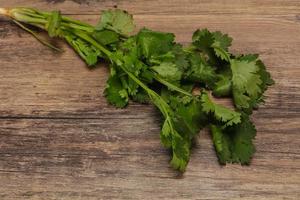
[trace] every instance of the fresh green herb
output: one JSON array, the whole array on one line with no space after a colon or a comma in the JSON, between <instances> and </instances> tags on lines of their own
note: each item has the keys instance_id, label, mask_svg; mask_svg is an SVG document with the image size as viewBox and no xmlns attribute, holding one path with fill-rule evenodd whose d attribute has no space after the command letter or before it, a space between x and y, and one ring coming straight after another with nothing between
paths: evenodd
<instances>
[{"instance_id":1,"label":"fresh green herb","mask_svg":"<svg viewBox=\"0 0 300 200\"><path fill-rule=\"evenodd\" d=\"M249 164L250 160L252 156L255 151L254 145L252 141L256 135L256 131L254 126L249 119L248 115L243 115L241 123L235 125L230 127L221 127L217 125L211 125L211 129L213 141L220 164L226 164L226 162L238 163L245 164Z\"/></svg>"},{"instance_id":2,"label":"fresh green herb","mask_svg":"<svg viewBox=\"0 0 300 200\"><path fill-rule=\"evenodd\" d=\"M253 143L256 131L249 117L252 112L264 99L263 93L274 83L263 62L259 60L257 55L246 55L236 56L228 51L233 39L227 35L220 32L211 32L206 29L194 31L192 42L189 46L185 47L175 42L175 35L171 33L166 33L150 30L145 28L140 30L137 34L131 34L134 29L133 17L125 11L119 10L111 10L103 11L100 22L95 26L61 15L59 11L44 12L29 8L15 8L10 10L0 9L0 14L11 17L19 26L29 32L41 42L52 49L59 50L58 48L39 38L37 34L24 25L26 24L38 27L48 32L49 36L64 38L68 43L89 66L95 66L101 59L109 62L110 72L104 93L108 102L119 108L125 108L131 100L142 103L153 103L162 114L163 119L160 137L162 144L172 152L171 164L174 168L184 172L190 158L190 151L193 140L203 127L210 127L213 141L220 164L233 163L249 164L255 149ZM232 98L235 108L231 109L214 102L213 96Z\"/></svg>"}]
</instances>

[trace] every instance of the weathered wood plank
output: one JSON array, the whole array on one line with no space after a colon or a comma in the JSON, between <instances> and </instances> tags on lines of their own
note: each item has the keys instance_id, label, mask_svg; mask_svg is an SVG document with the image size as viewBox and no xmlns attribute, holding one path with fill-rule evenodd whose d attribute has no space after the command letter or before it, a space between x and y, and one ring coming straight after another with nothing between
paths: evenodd
<instances>
[{"instance_id":1,"label":"weathered wood plank","mask_svg":"<svg viewBox=\"0 0 300 200\"><path fill-rule=\"evenodd\" d=\"M259 133L256 140L257 152L250 166L243 167L236 165L229 165L225 167L220 167L217 162L210 138L206 131L201 132L194 150L186 173L180 177L168 164L169 157L167 151L163 149L159 141L159 127L155 118L146 119L112 119L92 120L88 119L68 120L55 119L51 120L30 120L26 119L14 120L0 120L0 175L1 183L6 187L0 187L0 192L2 199L17 199L21 197L28 199L137 199L238 199L242 197L246 199L296 199L299 194L300 175L299 138L295 129L299 128L298 124L288 123L272 120L267 124L257 122ZM280 129L274 130L270 124L275 122ZM280 130L287 131L283 134Z\"/></svg>"},{"instance_id":2,"label":"weathered wood plank","mask_svg":"<svg viewBox=\"0 0 300 200\"><path fill-rule=\"evenodd\" d=\"M1 1L1 7L29 6L47 10L60 9L66 14L75 14L75 18L87 21L95 24L99 18L98 11L116 6L132 12L139 28L145 26L157 30L175 32L178 42L189 43L193 30L206 27L212 30L220 30L233 36L234 40L232 51L236 53L259 53L271 72L276 83L267 93L267 103L252 115L258 131L256 141L257 152L249 167L230 165L222 168L218 163L207 131L202 131L197 139L187 171L183 176L178 175L168 164L169 154L161 145L159 139L159 115L152 106L133 104L126 109L116 109L107 104L102 94L108 72L104 65L90 72L71 49L62 42L54 41L66 51L62 54L57 54L39 44L29 35L5 19L0 20L0 199L8 200L23 199L188 199L300 199L300 140L299 136L300 124L300 50L300 2L295 0L280 1L276 0L261 1L257 0L245 1L240 0L218 1L214 0L208 1L185 0L143 1L137 0L127 1L53 0L21 0Z\"/></svg>"},{"instance_id":3,"label":"weathered wood plank","mask_svg":"<svg viewBox=\"0 0 300 200\"><path fill-rule=\"evenodd\" d=\"M204 0L151 0L144 1L138 0L96 0L98 1L92 0L11 0L1 2L2 7L28 6L42 9L53 10L58 9L67 14L97 14L102 10L115 8L116 7L127 10L134 14L153 14L158 15L163 14L178 15L185 14L192 15L204 14L208 15L221 14L246 14L263 15L267 14L276 15L289 15L293 14L299 15L300 2L297 0L266 0L262 1L258 0L229 0L225 1L211 0L210 1Z\"/></svg>"}]
</instances>

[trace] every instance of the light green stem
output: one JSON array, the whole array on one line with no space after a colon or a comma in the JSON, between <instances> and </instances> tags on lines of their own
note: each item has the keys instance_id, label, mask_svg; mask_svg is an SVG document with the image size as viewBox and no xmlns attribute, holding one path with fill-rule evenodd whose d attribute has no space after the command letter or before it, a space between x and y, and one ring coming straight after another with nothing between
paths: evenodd
<instances>
[{"instance_id":1,"label":"light green stem","mask_svg":"<svg viewBox=\"0 0 300 200\"><path fill-rule=\"evenodd\" d=\"M184 90L169 82L164 79L157 74L156 75L154 71L153 74L154 72L154 76L155 80L156 80L169 88L185 95L192 97L193 95L190 93Z\"/></svg>"},{"instance_id":2,"label":"light green stem","mask_svg":"<svg viewBox=\"0 0 300 200\"><path fill-rule=\"evenodd\" d=\"M103 46L96 41L90 36L84 32L80 31L78 31L74 30L73 33L79 37L83 39L93 45L105 54L107 55L107 57L111 58L113 54L112 52L108 50Z\"/></svg>"},{"instance_id":3,"label":"light green stem","mask_svg":"<svg viewBox=\"0 0 300 200\"><path fill-rule=\"evenodd\" d=\"M31 34L40 42L44 45L52 49L57 51L62 52L62 50L54 46L40 38L35 32L29 29L19 22L15 20L12 21L15 23L23 29Z\"/></svg>"}]
</instances>

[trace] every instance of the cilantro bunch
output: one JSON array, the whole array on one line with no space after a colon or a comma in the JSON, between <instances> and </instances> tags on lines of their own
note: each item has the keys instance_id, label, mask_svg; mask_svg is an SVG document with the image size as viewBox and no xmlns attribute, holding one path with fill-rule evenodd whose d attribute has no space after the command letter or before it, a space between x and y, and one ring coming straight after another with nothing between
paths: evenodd
<instances>
[{"instance_id":1,"label":"cilantro bunch","mask_svg":"<svg viewBox=\"0 0 300 200\"><path fill-rule=\"evenodd\" d=\"M153 103L162 114L160 138L163 145L171 151L171 164L173 168L181 171L185 170L190 158L190 150L195 137L203 127L210 127L213 142L220 164L233 163L249 164L255 149L253 142L256 132L255 127L249 118L252 112L264 99L263 95L267 88L274 83L258 55L233 55L229 50L232 40L228 35L220 32L211 32L206 29L196 30L193 35L191 44L184 47L180 44L175 42L175 35L171 33L165 33L143 28L136 34L132 34L134 28L133 17L125 11L119 10L111 10L103 11L100 22L95 26L63 16L58 11L44 12L29 8L15 8L10 10L0 9L0 13L11 17L15 23L30 33L44 44L55 50L60 50L43 40L33 31L23 24L26 24L40 28L48 32L50 37L59 37L65 39L68 43L89 66L93 66L102 60L109 63L110 72L104 94L109 103L119 108L123 108L127 106L130 100L144 104ZM214 102L214 97L223 98L231 98L234 105L234 109L223 106Z\"/></svg>"}]
</instances>

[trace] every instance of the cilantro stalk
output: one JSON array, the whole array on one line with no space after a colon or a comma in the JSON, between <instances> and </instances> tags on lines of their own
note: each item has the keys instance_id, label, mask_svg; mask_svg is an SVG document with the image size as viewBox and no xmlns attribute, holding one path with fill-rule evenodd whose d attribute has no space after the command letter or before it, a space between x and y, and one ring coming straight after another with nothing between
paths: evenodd
<instances>
[{"instance_id":1,"label":"cilantro stalk","mask_svg":"<svg viewBox=\"0 0 300 200\"><path fill-rule=\"evenodd\" d=\"M192 94L186 91L171 83L167 81L161 77L157 74L154 74L154 77L157 81L166 86L172 90L176 91L187 96L191 96L189 97L193 96Z\"/></svg>"},{"instance_id":2,"label":"cilantro stalk","mask_svg":"<svg viewBox=\"0 0 300 200\"><path fill-rule=\"evenodd\" d=\"M20 27L34 36L38 41L47 46L55 50L62 51L56 47L55 47L48 42L42 39L32 30L24 25L23 23L25 23L42 29L48 31L50 36L60 36L64 37L65 35L62 33L55 33L51 34L50 28L51 24L51 17L56 12L44 12L29 8L18 8L8 9L0 8L0 14L12 18L15 23ZM94 32L94 27L86 23L81 22L77 20L74 20L68 17L62 16L61 17L58 11L59 18L61 18L61 22L59 25L61 30L67 30L72 32L74 30L81 30L90 33Z\"/></svg>"}]
</instances>

